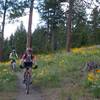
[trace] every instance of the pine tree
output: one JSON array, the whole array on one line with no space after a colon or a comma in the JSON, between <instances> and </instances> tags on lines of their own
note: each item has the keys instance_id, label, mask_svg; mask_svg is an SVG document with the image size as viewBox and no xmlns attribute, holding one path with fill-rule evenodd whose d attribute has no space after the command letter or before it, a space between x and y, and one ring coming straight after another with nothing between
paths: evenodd
<instances>
[{"instance_id":1,"label":"pine tree","mask_svg":"<svg viewBox=\"0 0 100 100\"><path fill-rule=\"evenodd\" d=\"M61 8L60 2L57 0L44 0L40 2L39 5L38 10L42 19L43 20L44 20L47 30L47 40L48 40L47 44L47 48L50 47L49 49L51 49L53 51L55 47L56 39L56 31L58 27L62 24L64 24L64 14L62 9Z\"/></svg>"}]
</instances>

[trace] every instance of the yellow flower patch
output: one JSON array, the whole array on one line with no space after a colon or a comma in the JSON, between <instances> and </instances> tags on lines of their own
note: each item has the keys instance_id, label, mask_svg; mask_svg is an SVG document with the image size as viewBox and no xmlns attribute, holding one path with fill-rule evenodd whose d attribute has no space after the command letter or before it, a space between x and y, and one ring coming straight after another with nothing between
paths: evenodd
<instances>
[{"instance_id":1,"label":"yellow flower patch","mask_svg":"<svg viewBox=\"0 0 100 100\"><path fill-rule=\"evenodd\" d=\"M96 80L95 74L93 72L89 72L88 75L88 79L89 81L93 81Z\"/></svg>"},{"instance_id":2,"label":"yellow flower patch","mask_svg":"<svg viewBox=\"0 0 100 100\"><path fill-rule=\"evenodd\" d=\"M100 79L100 75L98 73L90 72L88 74L88 80L94 82L92 81L96 81Z\"/></svg>"}]
</instances>

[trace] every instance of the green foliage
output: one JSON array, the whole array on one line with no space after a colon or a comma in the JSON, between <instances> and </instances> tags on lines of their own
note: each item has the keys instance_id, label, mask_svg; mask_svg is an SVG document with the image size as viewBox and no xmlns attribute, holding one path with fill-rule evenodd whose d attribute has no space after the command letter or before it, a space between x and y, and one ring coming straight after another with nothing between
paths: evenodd
<instances>
[{"instance_id":1,"label":"green foliage","mask_svg":"<svg viewBox=\"0 0 100 100\"><path fill-rule=\"evenodd\" d=\"M79 47L85 45L89 44L88 43L88 37L89 33L88 35L89 31L87 23L86 25L87 19L86 14L86 10L82 4L82 7L77 8L77 5L76 8L78 9L74 9L75 14L74 12L73 17L73 33L72 38L73 36L72 40L74 41L72 41L73 47ZM80 9L82 10L77 10Z\"/></svg>"},{"instance_id":2,"label":"green foliage","mask_svg":"<svg viewBox=\"0 0 100 100\"><path fill-rule=\"evenodd\" d=\"M46 30L46 28L42 27L38 27L34 32L32 36L33 40L32 39L33 44L32 45L34 52L38 53L37 52L39 53L42 52L46 53L50 51L51 49L50 48L50 44L48 44L47 34L48 34ZM58 26L61 28L58 28L56 32L54 34L56 35L55 40L55 45L54 43L55 47L54 45L55 49L56 50L57 50L65 47L66 41L66 34L64 28L64 26Z\"/></svg>"},{"instance_id":3,"label":"green foliage","mask_svg":"<svg viewBox=\"0 0 100 100\"><path fill-rule=\"evenodd\" d=\"M56 45L58 42L57 38L57 34L59 30L60 26L64 26L65 22L64 20L65 16L64 18L64 13L62 9L61 8L60 2L56 0L43 0L43 1L39 3L38 8L38 10L42 19L45 23L47 34L46 39L47 37L47 44L46 45L47 49L52 50L50 51L54 51L56 49Z\"/></svg>"},{"instance_id":4,"label":"green foliage","mask_svg":"<svg viewBox=\"0 0 100 100\"><path fill-rule=\"evenodd\" d=\"M81 70L79 69L83 68L85 63L89 61L94 61L99 62L100 60L100 47L98 46L92 46L94 47L80 48L74 48L70 54L65 52L66 51L59 51L55 53L49 53L48 55L46 54L37 55L38 60L37 65L38 63L38 67L37 69L33 69L32 73L33 81L33 85L35 86L39 86L44 88L42 89L59 89L60 91L60 95L58 96L62 99L67 97L65 96L72 96L70 97L74 100L77 100L82 97L85 97L86 100L86 97L93 98L96 96L95 98L99 96L98 92L100 91L99 84L100 86L100 81L96 81L96 83L94 84L90 82L85 79L84 80L84 76L81 76ZM8 87L6 87L8 84L12 91L13 91L14 87L16 87L15 82L16 77L15 77L14 73L11 73L8 67L8 64L5 63L0 65L0 86L0 90L4 90L9 91ZM93 92L94 96L92 95ZM95 87L92 86L94 85ZM6 73L3 73L4 72ZM6 81L8 82L5 82ZM4 82L6 83L3 83Z\"/></svg>"},{"instance_id":5,"label":"green foliage","mask_svg":"<svg viewBox=\"0 0 100 100\"><path fill-rule=\"evenodd\" d=\"M16 82L16 78L15 74L11 72L10 67L8 64L0 64L0 91L9 91L7 92L12 91L16 91L16 84L17 86Z\"/></svg>"},{"instance_id":6,"label":"green foliage","mask_svg":"<svg viewBox=\"0 0 100 100\"><path fill-rule=\"evenodd\" d=\"M100 9L97 7L96 7L92 10L91 17L91 30L93 38L93 40L92 41L97 44L99 44L100 42L100 38L99 40L100 34L99 35L100 31Z\"/></svg>"},{"instance_id":7,"label":"green foliage","mask_svg":"<svg viewBox=\"0 0 100 100\"><path fill-rule=\"evenodd\" d=\"M15 33L15 34L10 36L10 39L6 39L4 42L5 46L4 44L4 60L8 60L9 59L9 55L13 48L15 48L19 56L19 58L22 54L22 52L23 54L26 48L26 31L23 25L23 23L21 23L19 27L17 29Z\"/></svg>"},{"instance_id":8,"label":"green foliage","mask_svg":"<svg viewBox=\"0 0 100 100\"><path fill-rule=\"evenodd\" d=\"M94 81L95 82L92 82L86 79L84 82L84 85L86 89L87 87L90 91L95 97L96 98L100 98L100 80L99 79Z\"/></svg>"},{"instance_id":9,"label":"green foliage","mask_svg":"<svg viewBox=\"0 0 100 100\"><path fill-rule=\"evenodd\" d=\"M26 6L24 3L25 2L28 0L21 1L19 0L1 0L0 3L0 11L2 15L4 13L2 12L6 9L7 14L6 12L7 19L8 17L10 20L10 21L16 18L23 16L25 14L25 10ZM28 6L27 5L27 7L28 7ZM0 17L1 17L1 16L0 15Z\"/></svg>"},{"instance_id":10,"label":"green foliage","mask_svg":"<svg viewBox=\"0 0 100 100\"><path fill-rule=\"evenodd\" d=\"M32 43L33 51L37 53L38 51L38 53L41 52L45 52L43 51L47 52L46 49L46 33L47 35L46 30L44 27L38 27L34 32L32 35L32 39L33 45Z\"/></svg>"},{"instance_id":11,"label":"green foliage","mask_svg":"<svg viewBox=\"0 0 100 100\"><path fill-rule=\"evenodd\" d=\"M9 44L9 40L7 38L4 42L4 54L3 58L4 60L8 60L9 58L9 54L11 50L11 48Z\"/></svg>"},{"instance_id":12,"label":"green foliage","mask_svg":"<svg viewBox=\"0 0 100 100\"><path fill-rule=\"evenodd\" d=\"M34 53L39 53L43 52L45 53L59 50L63 48L66 48L66 44L67 36L66 32L67 30L67 26L65 25L67 22L66 18L65 20L65 15L61 5L59 1L55 0L40 0L38 4L34 6L38 6L39 14L40 12L41 19L45 25L40 26L36 28L32 35L32 45ZM72 28L72 47L78 47L92 45L96 44L100 44L100 27L99 29L100 16L98 7L94 8L90 17L91 20L88 21L85 7L83 6L85 5L80 6L81 4L81 3L77 5L73 5L75 6L73 7L77 9L73 9ZM15 47L19 55L20 55L24 52L26 45L26 31L22 23L19 28L18 27L14 35L11 35L10 39L5 39L4 44L4 60L8 59L9 52L10 52L13 47ZM26 0L20 2L19 6L22 5L22 8L29 8L30 3ZM15 4L17 4L15 7L17 11L18 6L18 2L16 0ZM76 4L79 2L77 1L74 3ZM2 0L1 3L3 3ZM24 2L23 4L21 3ZM0 8L1 10L1 6ZM12 6L12 3L11 4Z\"/></svg>"},{"instance_id":13,"label":"green foliage","mask_svg":"<svg viewBox=\"0 0 100 100\"><path fill-rule=\"evenodd\" d=\"M52 25L54 24L56 27L57 24L62 22L63 23L64 23L64 19L62 18L64 18L63 14L64 16L63 10L61 8L60 4L57 0L53 1L55 0L43 0L43 1L39 3L38 10L42 19L45 21L46 21L47 24L49 20L49 24Z\"/></svg>"},{"instance_id":14,"label":"green foliage","mask_svg":"<svg viewBox=\"0 0 100 100\"><path fill-rule=\"evenodd\" d=\"M23 24L22 22L19 27L17 29L14 35L14 40L13 44L14 42L14 47L15 47L18 54L21 55L22 55L22 52L23 54L26 48L26 34L27 34Z\"/></svg>"},{"instance_id":15,"label":"green foliage","mask_svg":"<svg viewBox=\"0 0 100 100\"><path fill-rule=\"evenodd\" d=\"M94 61L99 62L100 58L100 48L95 47L91 47L89 48L81 48L73 49L73 53L71 53L69 54L64 51L59 51L54 54L53 53L47 54L49 55L44 54L38 55L38 69L34 70L33 71L33 84L39 86L44 87L42 88L49 89L49 91L52 87L54 89L59 89L61 90L59 96L60 98L66 100L66 97L70 95L73 100L78 100L80 98L81 100L81 97L85 99L89 97L90 98L95 98L93 99L97 98L93 96L95 96L94 93L96 93L96 95L99 95L99 89L93 89L90 87L94 84L92 82L88 81L84 75L81 75L81 68L82 70L86 62L90 61ZM77 50L77 54L76 52ZM99 84L100 86L100 83Z\"/></svg>"},{"instance_id":16,"label":"green foliage","mask_svg":"<svg viewBox=\"0 0 100 100\"><path fill-rule=\"evenodd\" d=\"M100 91L100 80L98 80L91 86L91 90L93 94L96 98L100 98L100 93L99 95Z\"/></svg>"}]
</instances>

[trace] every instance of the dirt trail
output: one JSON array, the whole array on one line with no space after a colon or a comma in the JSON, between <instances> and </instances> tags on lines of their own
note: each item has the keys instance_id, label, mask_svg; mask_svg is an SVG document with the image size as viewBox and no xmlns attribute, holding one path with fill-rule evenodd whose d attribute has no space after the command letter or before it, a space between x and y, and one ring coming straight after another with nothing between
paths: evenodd
<instances>
[{"instance_id":1,"label":"dirt trail","mask_svg":"<svg viewBox=\"0 0 100 100\"><path fill-rule=\"evenodd\" d=\"M25 92L25 86L22 82L23 78L23 72L19 72L18 74L17 72L18 82L18 94L16 98L16 100L44 100L42 96L42 93L40 88L38 87L33 86L35 87L31 86L30 87L30 93L28 96Z\"/></svg>"}]
</instances>

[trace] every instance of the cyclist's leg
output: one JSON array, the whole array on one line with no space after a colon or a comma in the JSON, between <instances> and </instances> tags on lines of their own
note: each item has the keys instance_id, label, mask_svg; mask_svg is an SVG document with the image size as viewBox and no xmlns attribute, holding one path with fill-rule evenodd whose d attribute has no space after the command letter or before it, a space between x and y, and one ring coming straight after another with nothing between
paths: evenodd
<instances>
[{"instance_id":1,"label":"cyclist's leg","mask_svg":"<svg viewBox=\"0 0 100 100\"><path fill-rule=\"evenodd\" d=\"M29 62L27 63L27 67L25 67L29 69L27 70L29 73L31 77L32 75L32 64L33 63Z\"/></svg>"},{"instance_id":2,"label":"cyclist's leg","mask_svg":"<svg viewBox=\"0 0 100 100\"><path fill-rule=\"evenodd\" d=\"M30 67L28 71L29 71L31 77L32 75L32 68Z\"/></svg>"},{"instance_id":3,"label":"cyclist's leg","mask_svg":"<svg viewBox=\"0 0 100 100\"><path fill-rule=\"evenodd\" d=\"M26 76L27 72L28 71L30 75L30 83L32 83L32 63L28 62L25 62L24 65L25 69L24 74L24 78L23 83L25 83ZM28 68L28 69L27 70L27 68Z\"/></svg>"},{"instance_id":4,"label":"cyclist's leg","mask_svg":"<svg viewBox=\"0 0 100 100\"><path fill-rule=\"evenodd\" d=\"M27 69L25 67L24 72L23 78L23 82L24 84L26 80L26 76L27 72L26 73Z\"/></svg>"},{"instance_id":5,"label":"cyclist's leg","mask_svg":"<svg viewBox=\"0 0 100 100\"><path fill-rule=\"evenodd\" d=\"M25 79L27 72L26 73L27 69L25 67L24 72L24 79Z\"/></svg>"},{"instance_id":6,"label":"cyclist's leg","mask_svg":"<svg viewBox=\"0 0 100 100\"><path fill-rule=\"evenodd\" d=\"M15 70L16 72L16 61L14 60L12 64L14 72Z\"/></svg>"},{"instance_id":7,"label":"cyclist's leg","mask_svg":"<svg viewBox=\"0 0 100 100\"><path fill-rule=\"evenodd\" d=\"M11 63L11 70L14 70L15 66L15 62L12 58Z\"/></svg>"},{"instance_id":8,"label":"cyclist's leg","mask_svg":"<svg viewBox=\"0 0 100 100\"><path fill-rule=\"evenodd\" d=\"M30 62L29 65L29 71L28 69L30 76L30 82L32 85L32 62Z\"/></svg>"},{"instance_id":9,"label":"cyclist's leg","mask_svg":"<svg viewBox=\"0 0 100 100\"><path fill-rule=\"evenodd\" d=\"M23 78L23 83L25 83L26 75L27 71L26 73L27 69L26 70L27 66L27 63L25 61L23 64L24 66L24 70L23 68L24 74L23 76L24 80Z\"/></svg>"},{"instance_id":10,"label":"cyclist's leg","mask_svg":"<svg viewBox=\"0 0 100 100\"><path fill-rule=\"evenodd\" d=\"M29 68L30 78L30 84L32 84L32 67Z\"/></svg>"}]
</instances>

